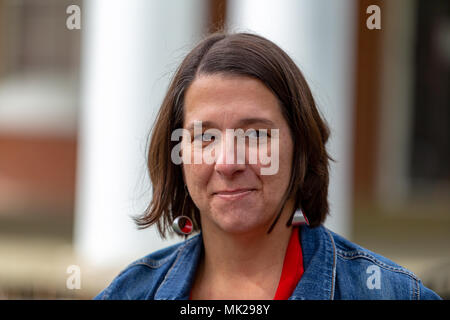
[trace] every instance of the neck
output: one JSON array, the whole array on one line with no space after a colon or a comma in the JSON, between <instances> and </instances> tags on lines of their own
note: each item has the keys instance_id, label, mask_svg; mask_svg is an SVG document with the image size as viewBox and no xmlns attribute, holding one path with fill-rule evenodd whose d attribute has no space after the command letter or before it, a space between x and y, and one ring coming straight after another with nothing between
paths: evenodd
<instances>
[{"instance_id":1,"label":"neck","mask_svg":"<svg viewBox=\"0 0 450 320\"><path fill-rule=\"evenodd\" d=\"M268 234L268 226L255 231L239 234L232 234L206 227L202 227L202 234L204 242L204 255L200 263L193 289L193 293L202 293L210 298L233 299L272 299L276 291L281 274L287 248L293 227L286 227L286 222L291 212L290 208L285 208L273 230ZM240 290L233 290L238 286Z\"/></svg>"}]
</instances>

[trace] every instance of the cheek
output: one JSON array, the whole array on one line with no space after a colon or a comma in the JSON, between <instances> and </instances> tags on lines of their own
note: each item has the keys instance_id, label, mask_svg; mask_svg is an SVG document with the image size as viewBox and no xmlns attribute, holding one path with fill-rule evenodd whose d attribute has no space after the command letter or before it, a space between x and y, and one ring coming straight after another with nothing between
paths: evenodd
<instances>
[{"instance_id":1,"label":"cheek","mask_svg":"<svg viewBox=\"0 0 450 320\"><path fill-rule=\"evenodd\" d=\"M211 169L207 165L199 164L185 164L183 167L184 176L185 178L185 182L188 188L190 194L194 201L199 198L207 195L207 186Z\"/></svg>"},{"instance_id":2,"label":"cheek","mask_svg":"<svg viewBox=\"0 0 450 320\"><path fill-rule=\"evenodd\" d=\"M267 191L271 192L275 195L282 196L288 187L292 172L293 146L292 140L289 135L282 135L279 140L279 149L276 155L273 151L271 155L273 162L274 157L278 157L278 170L276 174L270 175L259 175L265 186ZM256 172L261 172L259 165Z\"/></svg>"},{"instance_id":3,"label":"cheek","mask_svg":"<svg viewBox=\"0 0 450 320\"><path fill-rule=\"evenodd\" d=\"M283 172L288 171L290 175L293 157L293 151L294 145L290 134L288 129L285 130L284 130L282 135L280 135L279 144L279 153L280 165L280 169L283 168Z\"/></svg>"},{"instance_id":4,"label":"cheek","mask_svg":"<svg viewBox=\"0 0 450 320\"><path fill-rule=\"evenodd\" d=\"M289 140L286 141L286 145L282 147L284 148L282 149L280 148L280 168L284 168L283 169L282 171L286 174L290 176L291 174L292 169L293 153L294 153L292 141L291 140L289 136ZM281 150L284 150L282 154Z\"/></svg>"},{"instance_id":5,"label":"cheek","mask_svg":"<svg viewBox=\"0 0 450 320\"><path fill-rule=\"evenodd\" d=\"M274 181L274 180L279 182L290 178L293 154L293 143L291 137L288 133L284 132L279 137L275 143L273 139L266 144L263 144L263 147L249 148L247 150L246 157L251 165L253 171L263 180ZM257 159L256 163L251 161L250 159Z\"/></svg>"}]
</instances>

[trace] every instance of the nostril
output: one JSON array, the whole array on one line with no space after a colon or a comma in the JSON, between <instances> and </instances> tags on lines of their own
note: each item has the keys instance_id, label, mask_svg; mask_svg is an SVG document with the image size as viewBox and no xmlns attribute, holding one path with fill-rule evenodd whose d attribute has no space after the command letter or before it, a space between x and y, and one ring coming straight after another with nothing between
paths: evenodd
<instances>
[{"instance_id":1,"label":"nostril","mask_svg":"<svg viewBox=\"0 0 450 320\"><path fill-rule=\"evenodd\" d=\"M244 171L246 167L245 164L240 164L234 163L230 164L224 163L216 163L214 169L217 172L222 175L229 176L233 175L238 172Z\"/></svg>"}]
</instances>

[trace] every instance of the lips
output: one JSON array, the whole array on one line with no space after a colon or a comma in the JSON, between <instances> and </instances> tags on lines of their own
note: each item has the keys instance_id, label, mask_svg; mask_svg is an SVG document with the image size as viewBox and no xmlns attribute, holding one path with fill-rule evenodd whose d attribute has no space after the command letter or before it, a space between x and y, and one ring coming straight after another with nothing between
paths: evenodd
<instances>
[{"instance_id":1,"label":"lips","mask_svg":"<svg viewBox=\"0 0 450 320\"><path fill-rule=\"evenodd\" d=\"M239 189L234 189L224 190L218 191L213 193L213 195L226 200L234 200L242 198L250 194L257 189L249 188L241 188Z\"/></svg>"}]
</instances>

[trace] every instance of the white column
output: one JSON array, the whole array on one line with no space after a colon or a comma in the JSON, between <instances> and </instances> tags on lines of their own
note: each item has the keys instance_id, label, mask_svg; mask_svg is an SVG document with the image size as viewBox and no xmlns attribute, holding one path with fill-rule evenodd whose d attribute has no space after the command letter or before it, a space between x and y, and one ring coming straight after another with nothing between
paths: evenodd
<instances>
[{"instance_id":1,"label":"white column","mask_svg":"<svg viewBox=\"0 0 450 320\"><path fill-rule=\"evenodd\" d=\"M353 71L354 65L356 8L353 0L228 0L227 27L229 31L251 31L266 37L276 43L290 55L300 68L309 84L321 112L330 125L331 135L327 148L336 162L331 164L329 197L331 214L326 221L327 227L347 237L351 237L351 188L352 146L353 88Z\"/></svg>"},{"instance_id":2,"label":"white column","mask_svg":"<svg viewBox=\"0 0 450 320\"><path fill-rule=\"evenodd\" d=\"M75 248L80 260L99 267L122 265L178 240L162 242L156 232L156 227L139 232L130 217L141 212L151 199L150 185L146 167L146 152L148 134L168 86L169 80L181 60L204 30L206 10L203 0L178 1L174 0L157 1L139 0L128 1L118 0L90 0L83 3L82 12L82 68L81 109L79 121L79 148L75 232Z\"/></svg>"}]
</instances>

